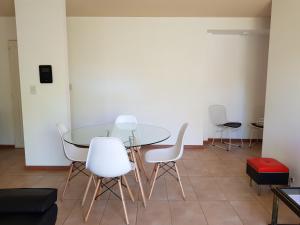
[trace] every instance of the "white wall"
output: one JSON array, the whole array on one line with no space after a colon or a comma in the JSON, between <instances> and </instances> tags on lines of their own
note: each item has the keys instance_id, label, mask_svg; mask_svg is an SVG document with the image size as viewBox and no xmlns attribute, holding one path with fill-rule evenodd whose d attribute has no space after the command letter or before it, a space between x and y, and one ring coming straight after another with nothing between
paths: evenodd
<instances>
[{"instance_id":1,"label":"white wall","mask_svg":"<svg viewBox=\"0 0 300 225\"><path fill-rule=\"evenodd\" d=\"M26 165L45 166L66 165L68 162L64 156L59 136L56 127L56 123L61 122L70 125L68 66L67 46L66 17L65 0L29 0L25 1L21 0L15 0L16 17L18 44L21 91L25 147ZM52 65L53 77L53 84L39 84L39 65L48 64ZM30 86L36 86L36 94L30 94Z\"/></svg>"},{"instance_id":2,"label":"white wall","mask_svg":"<svg viewBox=\"0 0 300 225\"><path fill-rule=\"evenodd\" d=\"M8 40L16 40L16 31L15 18L11 17L0 17L0 145L14 145L14 128L13 130L14 125L12 107L11 84L9 64Z\"/></svg>"},{"instance_id":3,"label":"white wall","mask_svg":"<svg viewBox=\"0 0 300 225\"><path fill-rule=\"evenodd\" d=\"M180 124L186 120L191 124L187 134L186 144L202 144L204 135L203 128L207 123L207 108L209 103L208 99L223 104L232 104L232 111L244 122L254 119L263 111L262 103L264 96L265 65L260 65L255 57L258 56L265 63L267 41L258 39L245 41L243 37L238 37L236 48L242 47L240 59L236 70L237 63L228 57L226 62L230 62L230 68L224 73L215 71L213 79L208 65L220 66L222 53L215 59L214 55L209 55L211 61L207 62L207 51L214 39L210 40L207 34L207 29L259 30L268 28L268 21L263 19L243 18L98 18L70 17L68 21L69 57L70 77L72 85L71 99L72 121L73 127L113 121L118 114L125 113L135 114L141 122L161 125L171 130L173 137L165 143L173 143ZM224 89L214 93L217 74L227 84L238 78L238 82L244 82L241 87L235 87L233 91ZM252 88L257 80L260 84L257 95L249 97L249 92L257 92ZM225 49L227 44L226 37L219 43L221 49ZM251 109L251 113L242 114L243 110L248 108L242 104L247 104ZM256 61L245 65L239 65L250 59ZM226 102L219 96L226 95ZM230 46L234 46L234 39L230 41ZM254 69L249 67L253 65L258 67ZM242 99L239 94L246 94ZM258 48L262 47L261 54ZM229 73L234 70L234 75ZM230 103L227 99L233 99ZM259 104L255 105L257 99ZM253 107L258 107L257 111ZM216 49L212 52L216 53Z\"/></svg>"},{"instance_id":4,"label":"white wall","mask_svg":"<svg viewBox=\"0 0 300 225\"><path fill-rule=\"evenodd\" d=\"M263 149L263 156L273 157L285 163L291 169L291 176L295 178L295 185L300 185L300 137L299 128L300 122L299 118L300 106L299 96L300 86L300 46L299 42L300 38L300 28L299 24L300 18L299 10L300 6L300 1L296 0L273 0L272 7L272 16L270 36L270 45L268 69L267 87L265 115L265 123Z\"/></svg>"}]
</instances>

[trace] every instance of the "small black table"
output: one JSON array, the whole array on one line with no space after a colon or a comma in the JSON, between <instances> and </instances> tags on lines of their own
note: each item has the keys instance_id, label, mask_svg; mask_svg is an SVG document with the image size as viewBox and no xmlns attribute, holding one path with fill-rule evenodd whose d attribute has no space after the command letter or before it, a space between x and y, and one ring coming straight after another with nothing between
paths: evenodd
<instances>
[{"instance_id":1,"label":"small black table","mask_svg":"<svg viewBox=\"0 0 300 225\"><path fill-rule=\"evenodd\" d=\"M272 190L274 194L273 203L272 216L272 220L270 225L280 225L277 224L278 216L278 211L279 199L283 202L299 217L300 217L300 187L292 187L282 188L274 187L276 188L272 188ZM280 224L281 225L293 225L291 224Z\"/></svg>"}]
</instances>

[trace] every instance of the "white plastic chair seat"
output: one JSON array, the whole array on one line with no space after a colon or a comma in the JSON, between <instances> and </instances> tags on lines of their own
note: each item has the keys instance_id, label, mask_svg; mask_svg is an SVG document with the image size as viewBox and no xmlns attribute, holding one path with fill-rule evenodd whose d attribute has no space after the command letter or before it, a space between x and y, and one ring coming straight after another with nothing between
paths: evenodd
<instances>
[{"instance_id":1,"label":"white plastic chair seat","mask_svg":"<svg viewBox=\"0 0 300 225\"><path fill-rule=\"evenodd\" d=\"M164 162L176 161L178 157L178 154L175 153L177 153L175 150L175 146L173 146L171 147L151 150L145 153L145 161L149 163L153 163Z\"/></svg>"},{"instance_id":2,"label":"white plastic chair seat","mask_svg":"<svg viewBox=\"0 0 300 225\"><path fill-rule=\"evenodd\" d=\"M88 151L90 149L86 148L81 148L78 147L74 148L74 149L72 153L72 156L69 158L72 158L73 161L84 162L86 162Z\"/></svg>"},{"instance_id":3,"label":"white plastic chair seat","mask_svg":"<svg viewBox=\"0 0 300 225\"><path fill-rule=\"evenodd\" d=\"M130 162L131 166L130 170L125 172L119 175L121 176L125 175L130 172L135 170L136 166L135 164L136 163ZM107 178L114 178L111 176L106 176L108 177L104 177Z\"/></svg>"}]
</instances>

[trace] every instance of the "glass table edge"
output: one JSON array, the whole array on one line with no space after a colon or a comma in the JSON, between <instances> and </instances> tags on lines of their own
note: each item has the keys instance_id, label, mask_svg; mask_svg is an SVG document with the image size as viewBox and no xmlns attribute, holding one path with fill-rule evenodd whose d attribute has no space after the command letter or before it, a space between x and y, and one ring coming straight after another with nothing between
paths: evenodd
<instances>
[{"instance_id":1,"label":"glass table edge","mask_svg":"<svg viewBox=\"0 0 300 225\"><path fill-rule=\"evenodd\" d=\"M72 142L71 142L65 138L65 136L74 130L78 130L84 128L91 127L104 126L115 125L112 123L104 123L106 124L101 124L95 125L85 126L72 129L66 132L62 137L64 141L77 147L82 148L89 148L89 144L80 144ZM169 130L165 128L158 126L150 124L137 123L139 124L137 125L143 125L150 126L158 128L165 130L168 134L168 136L163 139L158 141L152 142L146 144L138 145L127 146L124 144L126 148L137 147L143 146L147 146L159 143L164 141L170 138L171 136L171 134Z\"/></svg>"},{"instance_id":2,"label":"glass table edge","mask_svg":"<svg viewBox=\"0 0 300 225\"><path fill-rule=\"evenodd\" d=\"M125 145L126 148L130 148L147 146L156 144L164 141L170 138L171 136L170 134L169 136L159 141L151 142L146 144L138 145L127 146ZM80 148L89 148L89 144L84 145L82 144L78 144L70 142L64 139L64 141L66 141L68 143Z\"/></svg>"}]
</instances>

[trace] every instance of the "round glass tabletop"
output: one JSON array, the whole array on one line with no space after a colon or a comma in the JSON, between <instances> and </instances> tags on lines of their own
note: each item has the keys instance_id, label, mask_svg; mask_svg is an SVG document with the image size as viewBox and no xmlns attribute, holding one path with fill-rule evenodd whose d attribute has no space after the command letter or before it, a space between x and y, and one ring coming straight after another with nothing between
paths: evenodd
<instances>
[{"instance_id":1,"label":"round glass tabletop","mask_svg":"<svg viewBox=\"0 0 300 225\"><path fill-rule=\"evenodd\" d=\"M170 132L166 129L161 127L151 125L143 124L121 123L123 124L107 124L90 126L72 129L63 135L64 140L69 143L75 145L79 147L89 147L90 142L92 138L97 137L117 137L121 139L127 148L148 145L158 143L163 141L167 139L171 136Z\"/></svg>"}]
</instances>

